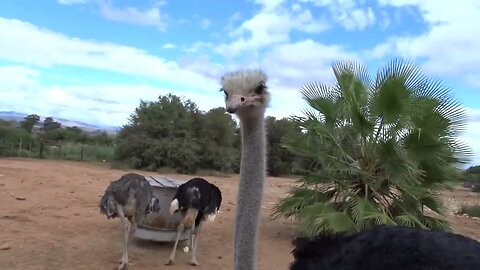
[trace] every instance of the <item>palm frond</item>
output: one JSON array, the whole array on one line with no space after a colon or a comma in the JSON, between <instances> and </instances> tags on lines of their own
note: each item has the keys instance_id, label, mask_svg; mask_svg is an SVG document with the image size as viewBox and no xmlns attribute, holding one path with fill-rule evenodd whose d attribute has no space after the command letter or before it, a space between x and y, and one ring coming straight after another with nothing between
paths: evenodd
<instances>
[{"instance_id":1,"label":"palm frond","mask_svg":"<svg viewBox=\"0 0 480 270\"><path fill-rule=\"evenodd\" d=\"M332 87L316 82L305 84L300 91L310 107L304 111L304 116L294 118L306 135L303 140L291 137L283 142L286 149L310 161L306 175L300 180L301 186L277 204L272 215L296 218L301 234L314 235L321 232L357 231L380 224L398 224L423 228L449 229L449 223L429 216L422 210L426 207L440 216L446 212L438 191L460 180L455 164L465 162L471 154L470 148L456 136L465 128L466 115L464 110L448 88L439 81L430 79L412 62L394 58L377 72L375 80L371 79L366 67L354 61L338 61L331 65L337 82Z\"/></svg>"}]
</instances>

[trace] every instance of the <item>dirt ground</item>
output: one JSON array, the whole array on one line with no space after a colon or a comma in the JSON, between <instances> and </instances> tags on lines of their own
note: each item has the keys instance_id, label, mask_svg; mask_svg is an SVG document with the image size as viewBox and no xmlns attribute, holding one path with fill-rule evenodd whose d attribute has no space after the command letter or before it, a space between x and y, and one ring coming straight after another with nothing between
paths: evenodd
<instances>
[{"instance_id":1,"label":"dirt ground","mask_svg":"<svg viewBox=\"0 0 480 270\"><path fill-rule=\"evenodd\" d=\"M119 219L109 220L99 213L98 202L109 182L123 175L126 171L110 169L108 164L96 164L62 161L3 158L0 162L0 269L4 270L25 269L115 269L121 256L122 238ZM160 244L147 241L133 240L129 250L131 269L197 269L214 270L232 269L232 236L238 176L228 177L203 176L221 188L223 196L222 210L215 221L205 226L199 239L198 258L200 266L194 267L187 264L189 256L181 251L182 244L177 253L176 264L172 266L163 266L172 248L172 244ZM294 180L285 178L267 178L262 214L258 253L258 269L287 269L292 259L290 252L292 248L291 241L294 235L294 228L292 223L280 220L272 221L267 217L272 205L288 191L288 187L293 185ZM480 220L450 215L449 219L452 223L456 232L467 235L480 240ZM445 195L451 204L479 202L480 196L460 188ZM166 174L171 178L187 180L193 176ZM153 173L138 172L147 175Z\"/></svg>"}]
</instances>

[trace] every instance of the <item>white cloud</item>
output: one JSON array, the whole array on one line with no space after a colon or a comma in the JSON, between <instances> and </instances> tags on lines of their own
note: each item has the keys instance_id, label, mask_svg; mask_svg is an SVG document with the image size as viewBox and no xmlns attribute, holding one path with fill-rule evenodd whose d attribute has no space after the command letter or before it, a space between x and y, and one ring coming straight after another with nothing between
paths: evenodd
<instances>
[{"instance_id":1,"label":"white cloud","mask_svg":"<svg viewBox=\"0 0 480 270\"><path fill-rule=\"evenodd\" d=\"M470 164L476 165L480 165L480 140L478 139L480 136L480 109L466 108L469 118L468 126L466 130L460 137L460 139L468 144L471 148L473 152L474 157L472 159Z\"/></svg>"},{"instance_id":2,"label":"white cloud","mask_svg":"<svg viewBox=\"0 0 480 270\"><path fill-rule=\"evenodd\" d=\"M315 6L323 8L327 8L330 14L332 19L348 30L361 30L373 25L376 20L375 13L371 7L360 7L361 1L347 0L300 0L300 2L308 3L309 2Z\"/></svg>"},{"instance_id":3,"label":"white cloud","mask_svg":"<svg viewBox=\"0 0 480 270\"><path fill-rule=\"evenodd\" d=\"M2 82L0 88L0 92L9 92L13 89L17 89L19 94L20 94L32 87L31 86L35 84L35 79L39 76L39 72L37 70L21 66L0 66L0 81Z\"/></svg>"},{"instance_id":4,"label":"white cloud","mask_svg":"<svg viewBox=\"0 0 480 270\"><path fill-rule=\"evenodd\" d=\"M0 80L2 84L0 91L0 108L23 113L35 113L41 115L79 121L99 125L114 125L118 126L126 123L129 116L139 104L140 100L156 100L159 95L165 95L173 90L145 84L119 85L75 85L63 86L57 85L47 86L40 83L41 72L34 69L17 66L1 66L0 71ZM214 107L223 106L224 99L216 88L209 92L189 91L173 92L174 94L188 98L195 102L201 110L208 110Z\"/></svg>"},{"instance_id":5,"label":"white cloud","mask_svg":"<svg viewBox=\"0 0 480 270\"><path fill-rule=\"evenodd\" d=\"M179 66L186 69L199 73L207 77L218 81L223 72L225 67L221 64L212 62L209 56L205 54L196 54L193 56L186 56L178 60Z\"/></svg>"},{"instance_id":6,"label":"white cloud","mask_svg":"<svg viewBox=\"0 0 480 270\"><path fill-rule=\"evenodd\" d=\"M349 30L363 29L369 26L374 24L375 20L375 16L372 8L368 7L369 8L363 9L359 8L352 10L350 14L344 12L340 13L338 17L339 21L343 24L346 29Z\"/></svg>"},{"instance_id":7,"label":"white cloud","mask_svg":"<svg viewBox=\"0 0 480 270\"><path fill-rule=\"evenodd\" d=\"M137 48L70 37L44 29L39 28L31 24L17 20L0 18L0 59L41 67L48 67L65 65L98 69L117 72L125 74L142 76L168 82L193 89L211 89L217 87L217 81L209 79L196 72L180 68L176 62L172 62L153 55Z\"/></svg>"},{"instance_id":8,"label":"white cloud","mask_svg":"<svg viewBox=\"0 0 480 270\"><path fill-rule=\"evenodd\" d=\"M185 52L194 53L195 53L201 50L202 49L207 48L211 48L212 46L212 44L208 42L204 42L198 41L188 47L184 49Z\"/></svg>"},{"instance_id":9,"label":"white cloud","mask_svg":"<svg viewBox=\"0 0 480 270\"><path fill-rule=\"evenodd\" d=\"M428 30L424 33L416 36L411 35L397 36L390 37L387 41L373 48L369 53L375 57L381 57L393 55L399 55L406 58L422 60L425 71L438 75L460 78L478 87L478 81L470 79L480 77L480 39L477 26L480 25L480 2L475 0L465 0L460 3L448 1L392 0L379 0L380 4L398 7L417 7L428 26Z\"/></svg>"},{"instance_id":10,"label":"white cloud","mask_svg":"<svg viewBox=\"0 0 480 270\"><path fill-rule=\"evenodd\" d=\"M57 0L58 3L64 5L74 5L91 3L98 9L98 13L104 18L108 20L143 26L155 27L161 31L165 31L167 25L168 15L160 11L160 6L165 5L165 1L156 1L150 8L141 9L131 6L120 7L114 6L112 0Z\"/></svg>"},{"instance_id":11,"label":"white cloud","mask_svg":"<svg viewBox=\"0 0 480 270\"><path fill-rule=\"evenodd\" d=\"M141 10L135 7L125 7L121 8L115 7L106 1L100 1L100 12L103 17L109 20L128 23L145 26L152 26L157 28L162 31L166 31L166 15L162 14L158 7L154 7L143 10Z\"/></svg>"},{"instance_id":12,"label":"white cloud","mask_svg":"<svg viewBox=\"0 0 480 270\"><path fill-rule=\"evenodd\" d=\"M281 5L283 1L276 1L260 0L255 2L263 5L261 11L250 19L243 22L240 26L229 33L230 37L236 39L229 44L221 44L215 47L215 52L228 56L234 56L246 51L251 51L261 49L271 45L282 43L290 41L290 33L294 30L309 33L319 33L329 28L328 24L319 18L314 18L309 9L295 8L294 12Z\"/></svg>"},{"instance_id":13,"label":"white cloud","mask_svg":"<svg viewBox=\"0 0 480 270\"><path fill-rule=\"evenodd\" d=\"M177 47L173 44L171 43L167 43L165 44L164 44L162 48L165 49L172 49Z\"/></svg>"},{"instance_id":14,"label":"white cloud","mask_svg":"<svg viewBox=\"0 0 480 270\"><path fill-rule=\"evenodd\" d=\"M92 0L57 0L58 3L64 5L71 5L80 4L84 4Z\"/></svg>"},{"instance_id":15,"label":"white cloud","mask_svg":"<svg viewBox=\"0 0 480 270\"><path fill-rule=\"evenodd\" d=\"M262 6L265 11L271 11L276 9L277 8L286 1L284 0L254 0L254 2Z\"/></svg>"},{"instance_id":16,"label":"white cloud","mask_svg":"<svg viewBox=\"0 0 480 270\"><path fill-rule=\"evenodd\" d=\"M263 60L262 65L268 69L270 76L280 83L278 84L294 86L299 88L302 84L313 80L317 81L328 82L333 79L333 74L331 70L331 65L333 61L344 59L349 59L354 60L358 59L355 53L349 52L340 46L336 45L327 45L316 42L312 40L305 40L289 44L285 44L277 46L267 53Z\"/></svg>"},{"instance_id":17,"label":"white cloud","mask_svg":"<svg viewBox=\"0 0 480 270\"><path fill-rule=\"evenodd\" d=\"M202 19L200 23L200 25L202 29L206 29L210 26L211 22L210 20L206 19Z\"/></svg>"}]
</instances>

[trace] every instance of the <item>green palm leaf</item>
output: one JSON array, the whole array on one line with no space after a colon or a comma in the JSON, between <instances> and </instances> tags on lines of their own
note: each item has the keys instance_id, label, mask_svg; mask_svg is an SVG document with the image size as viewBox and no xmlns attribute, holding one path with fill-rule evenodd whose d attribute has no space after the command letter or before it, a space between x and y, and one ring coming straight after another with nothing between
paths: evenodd
<instances>
[{"instance_id":1,"label":"green palm leaf","mask_svg":"<svg viewBox=\"0 0 480 270\"><path fill-rule=\"evenodd\" d=\"M467 161L471 154L470 148L456 137L464 130L467 119L466 113L449 89L438 80L433 80L424 75L419 67L412 62L393 59L377 72L373 80L365 66L356 62L344 61L333 62L332 68L336 81L332 86L317 82L306 83L300 91L311 108L304 111L304 116L296 116L295 120L305 132L306 140L293 139L284 141L285 148L311 161L311 165L305 176L300 181L301 185L273 209L272 216L296 217L301 234L312 235L325 231L342 232L354 232L380 224L398 224L423 228L449 229L449 224L444 220L426 215L424 209L429 209L439 215L444 215L445 208L438 194L441 189L458 182L459 175L455 165Z\"/></svg>"}]
</instances>

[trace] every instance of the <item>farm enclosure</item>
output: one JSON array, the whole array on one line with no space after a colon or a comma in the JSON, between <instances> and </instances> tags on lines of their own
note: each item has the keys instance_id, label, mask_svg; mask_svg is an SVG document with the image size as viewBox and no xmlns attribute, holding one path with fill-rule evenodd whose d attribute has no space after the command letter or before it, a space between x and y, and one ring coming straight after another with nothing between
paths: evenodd
<instances>
[{"instance_id":1,"label":"farm enclosure","mask_svg":"<svg viewBox=\"0 0 480 270\"><path fill-rule=\"evenodd\" d=\"M0 163L0 246L4 246L6 250L0 250L0 269L16 270L21 269L115 269L121 256L121 233L119 219L109 220L99 213L98 202L109 182L123 175L126 171L109 169L109 165L66 161L1 158ZM136 240L131 243L129 253L133 269L211 269L224 270L232 268L232 246L233 224L238 178L237 174L229 177L204 177L221 188L224 199L220 213L214 223L206 224L199 240L198 258L200 265L196 268L187 265L188 257L179 249L175 266L163 266L171 249L171 244L162 244ZM266 190L263 203L258 260L260 269L287 269L288 265L293 259L290 254L294 228L291 222L278 220L273 222L269 220L268 215L273 204L280 198L284 196L294 181L292 179L267 177ZM480 240L480 220L449 215L449 219L455 231ZM479 195L460 188L454 191L445 193L449 203L471 203L479 201ZM171 174L166 176L181 180L187 180L193 176ZM147 176L153 173L136 171Z\"/></svg>"}]
</instances>

